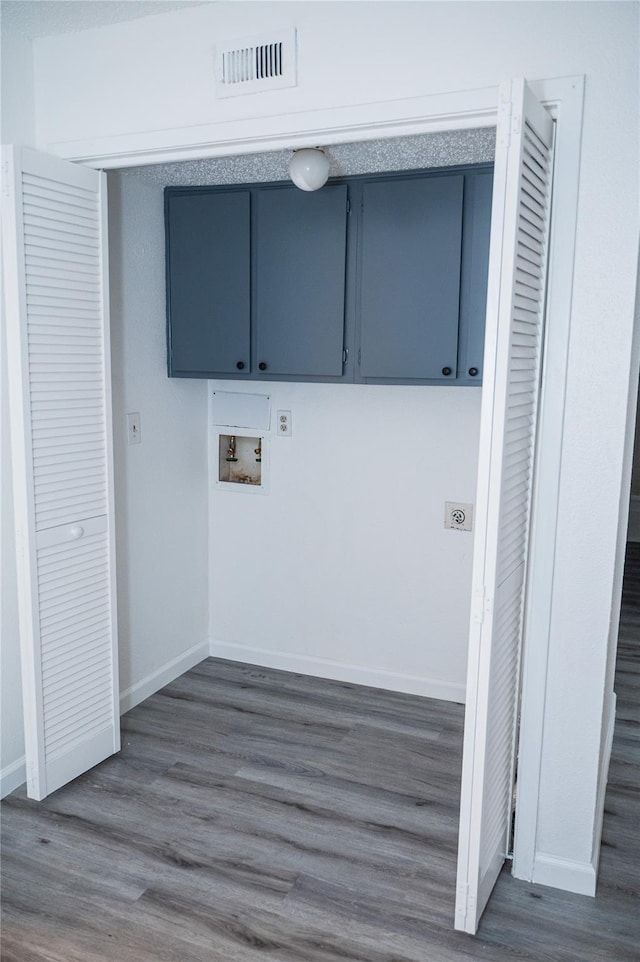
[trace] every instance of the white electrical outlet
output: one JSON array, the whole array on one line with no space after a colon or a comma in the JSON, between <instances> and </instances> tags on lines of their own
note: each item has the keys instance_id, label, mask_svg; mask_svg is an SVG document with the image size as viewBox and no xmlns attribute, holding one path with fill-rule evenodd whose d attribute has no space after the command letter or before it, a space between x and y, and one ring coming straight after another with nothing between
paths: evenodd
<instances>
[{"instance_id":1,"label":"white electrical outlet","mask_svg":"<svg viewBox=\"0 0 640 962\"><path fill-rule=\"evenodd\" d=\"M287 411L279 410L276 415L276 428L278 436L289 437L292 433L292 418L291 411Z\"/></svg>"},{"instance_id":2,"label":"white electrical outlet","mask_svg":"<svg viewBox=\"0 0 640 962\"><path fill-rule=\"evenodd\" d=\"M471 531L473 518L473 505L468 503L452 502L445 502L444 526L448 529L463 531Z\"/></svg>"},{"instance_id":3,"label":"white electrical outlet","mask_svg":"<svg viewBox=\"0 0 640 962\"><path fill-rule=\"evenodd\" d=\"M134 444L141 443L140 413L136 412L126 414L127 420L127 430L128 444Z\"/></svg>"}]
</instances>

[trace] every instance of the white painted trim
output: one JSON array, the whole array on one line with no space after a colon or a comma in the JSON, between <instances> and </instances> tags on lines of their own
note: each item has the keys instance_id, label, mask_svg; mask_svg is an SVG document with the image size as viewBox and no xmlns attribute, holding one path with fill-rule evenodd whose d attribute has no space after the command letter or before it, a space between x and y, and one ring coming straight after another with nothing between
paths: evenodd
<instances>
[{"instance_id":1,"label":"white painted trim","mask_svg":"<svg viewBox=\"0 0 640 962\"><path fill-rule=\"evenodd\" d=\"M470 90L315 110L165 130L143 131L79 141L51 142L43 148L61 157L105 169L243 154L349 142L435 132L493 126L496 121L497 87Z\"/></svg>"},{"instance_id":2,"label":"white painted trim","mask_svg":"<svg viewBox=\"0 0 640 962\"><path fill-rule=\"evenodd\" d=\"M369 667L338 662L333 660L288 652L264 649L219 641L212 639L209 651L210 656L242 662L262 667L272 668L393 691L460 703L464 703L465 693L464 685L421 676L407 674Z\"/></svg>"},{"instance_id":3,"label":"white painted trim","mask_svg":"<svg viewBox=\"0 0 640 962\"><path fill-rule=\"evenodd\" d=\"M557 120L547 291L546 322L529 548L527 591L523 648L522 687L513 873L515 877L531 881L535 864L550 634L553 604L558 504L562 457L568 350L571 320L584 93L584 77L573 77L566 80L553 112ZM538 87L536 93L544 100L551 96L551 83L548 91Z\"/></svg>"},{"instance_id":4,"label":"white painted trim","mask_svg":"<svg viewBox=\"0 0 640 962\"><path fill-rule=\"evenodd\" d=\"M528 788L520 793L515 855L522 851L523 873L514 871L520 878L531 878L534 861L549 638L554 578L556 516L561 462L569 330L571 312L575 245L584 87L584 77L565 77L529 82L534 94L550 109L557 122L554 213L551 234L545 361L545 388L542 393L539 430L537 491L534 504L530 560L530 606L540 630L530 651L525 648L523 719L521 730L519 784ZM121 136L71 142L50 143L47 147L58 155L104 169L299 147L308 145L342 143L495 125L497 116L497 87L324 110L156 132L135 132ZM210 539L210 555L216 550ZM528 628L533 637L533 623Z\"/></svg>"},{"instance_id":5,"label":"white painted trim","mask_svg":"<svg viewBox=\"0 0 640 962\"><path fill-rule=\"evenodd\" d=\"M115 490L112 372L111 365L111 336L108 211L108 197L107 174L100 172L100 197L101 239L100 245L101 261L101 290L103 321L103 341L105 348L103 355L104 377L105 430L104 439L106 458L107 497L108 538L109 565L111 571L110 602L111 636L112 708L112 716L115 720L113 752L119 752L121 747L119 723L119 655L118 632Z\"/></svg>"},{"instance_id":6,"label":"white painted trim","mask_svg":"<svg viewBox=\"0 0 640 962\"><path fill-rule=\"evenodd\" d=\"M596 889L596 868L591 862L585 863L557 857L538 852L535 858L533 878L534 883L548 886L579 894L594 897Z\"/></svg>"},{"instance_id":7,"label":"white painted trim","mask_svg":"<svg viewBox=\"0 0 640 962\"><path fill-rule=\"evenodd\" d=\"M26 761L24 755L12 763L0 769L0 798L4 798L25 783L26 779Z\"/></svg>"},{"instance_id":8,"label":"white painted trim","mask_svg":"<svg viewBox=\"0 0 640 962\"><path fill-rule=\"evenodd\" d=\"M627 535L627 541L636 542L640 542L640 496L636 495L630 497L628 526Z\"/></svg>"},{"instance_id":9,"label":"white painted trim","mask_svg":"<svg viewBox=\"0 0 640 962\"><path fill-rule=\"evenodd\" d=\"M20 148L5 145L2 149L3 189L2 246L10 426L18 596L20 655L23 701L23 720L26 751L36 772L44 771L44 748L37 738L43 722L39 680L41 676L39 648L36 644L37 602L33 589L36 584L35 543L35 523L28 506L33 503L33 474L31 468L31 449L28 433L30 405L24 373L27 369L26 327L21 320L26 316L25 263L23 227L19 212L21 189L22 152Z\"/></svg>"},{"instance_id":10,"label":"white painted trim","mask_svg":"<svg viewBox=\"0 0 640 962\"><path fill-rule=\"evenodd\" d=\"M616 714L617 696L613 691L609 707L609 714L606 720L606 725L599 770L594 836L592 856L592 862L597 876L601 847L601 841L607 784L614 735Z\"/></svg>"},{"instance_id":11,"label":"white painted trim","mask_svg":"<svg viewBox=\"0 0 640 962\"><path fill-rule=\"evenodd\" d=\"M159 668L131 686L120 694L120 715L124 714L131 709L209 656L209 641L204 641L188 650L179 656L167 662Z\"/></svg>"}]
</instances>

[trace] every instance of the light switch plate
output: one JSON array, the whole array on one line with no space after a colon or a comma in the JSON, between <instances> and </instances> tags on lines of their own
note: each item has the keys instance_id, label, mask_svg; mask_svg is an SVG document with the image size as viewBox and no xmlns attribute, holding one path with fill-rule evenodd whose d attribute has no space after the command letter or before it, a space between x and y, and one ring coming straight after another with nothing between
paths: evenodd
<instances>
[{"instance_id":1,"label":"light switch plate","mask_svg":"<svg viewBox=\"0 0 640 962\"><path fill-rule=\"evenodd\" d=\"M127 435L129 444L136 444L141 443L141 429L140 416L139 412L135 412L126 414L127 420Z\"/></svg>"}]
</instances>

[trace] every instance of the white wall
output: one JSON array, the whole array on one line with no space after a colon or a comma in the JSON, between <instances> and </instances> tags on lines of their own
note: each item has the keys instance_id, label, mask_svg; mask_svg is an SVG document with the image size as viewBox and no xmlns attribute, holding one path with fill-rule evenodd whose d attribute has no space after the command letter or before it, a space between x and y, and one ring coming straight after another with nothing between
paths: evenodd
<instances>
[{"instance_id":1,"label":"white wall","mask_svg":"<svg viewBox=\"0 0 640 962\"><path fill-rule=\"evenodd\" d=\"M338 122L341 108L356 104L363 118L393 116L391 99L494 85L511 75L538 78L586 74L586 92L567 385L550 640L551 647L545 712L538 845L550 865L591 864L598 784L610 625L618 616L614 587L620 563L617 535L625 449L638 231L638 6L634 3L220 3L78 35L45 39L36 43L36 107L38 142L67 157L216 142L221 137L265 137L286 125L299 133ZM282 24L295 24L299 38L299 86L292 90L218 102L213 93L212 53L215 41Z\"/></svg>"},{"instance_id":2,"label":"white wall","mask_svg":"<svg viewBox=\"0 0 640 962\"><path fill-rule=\"evenodd\" d=\"M0 429L2 468L0 483L0 523L1 539L0 580L0 674L1 679L0 702L0 797L12 790L24 780L24 740L22 714L17 589L12 484L10 468L11 461L5 340L4 307L2 303L2 329L0 333L0 401L1 423ZM33 61L31 43L18 36L3 30L1 41L2 99L0 112L2 144L32 145L35 140Z\"/></svg>"},{"instance_id":3,"label":"white wall","mask_svg":"<svg viewBox=\"0 0 640 962\"><path fill-rule=\"evenodd\" d=\"M206 439L206 383L168 379L166 371L163 190L132 175L110 174L109 179L109 211L111 312L118 616L121 705L127 709L208 655L207 553L208 549L208 469ZM126 412L140 413L142 443L127 445Z\"/></svg>"},{"instance_id":4,"label":"white wall","mask_svg":"<svg viewBox=\"0 0 640 962\"><path fill-rule=\"evenodd\" d=\"M18 144L31 147L35 142L35 131L33 57L32 42L6 29L3 24L1 39L1 84L2 106L0 121L3 144Z\"/></svg>"},{"instance_id":5,"label":"white wall","mask_svg":"<svg viewBox=\"0 0 640 962\"><path fill-rule=\"evenodd\" d=\"M254 383L238 386L228 382L212 382L212 389L270 393L272 406L272 439L269 462L269 493L260 497L242 487L235 491L211 489L211 531L212 653L268 665L455 700L464 701L470 590L472 534L444 529L444 500L474 502L480 401L480 388ZM277 437L275 413L279 408L292 411L293 431L291 438Z\"/></svg>"}]
</instances>

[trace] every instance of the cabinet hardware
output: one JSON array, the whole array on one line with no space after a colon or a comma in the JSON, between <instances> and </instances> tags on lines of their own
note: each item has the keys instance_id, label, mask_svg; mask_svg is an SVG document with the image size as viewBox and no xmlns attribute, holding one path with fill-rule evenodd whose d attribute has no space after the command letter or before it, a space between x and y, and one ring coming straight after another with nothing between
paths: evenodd
<instances>
[{"instance_id":1,"label":"cabinet hardware","mask_svg":"<svg viewBox=\"0 0 640 962\"><path fill-rule=\"evenodd\" d=\"M474 367L470 367L468 372L469 376L473 377L477 376L478 372L478 368Z\"/></svg>"},{"instance_id":2,"label":"cabinet hardware","mask_svg":"<svg viewBox=\"0 0 640 962\"><path fill-rule=\"evenodd\" d=\"M244 369L245 365L243 361L239 361L236 363L236 367L239 371L240 370Z\"/></svg>"},{"instance_id":3,"label":"cabinet hardware","mask_svg":"<svg viewBox=\"0 0 640 962\"><path fill-rule=\"evenodd\" d=\"M444 366L442 370L442 374L445 376L449 376L452 372L451 368L447 366Z\"/></svg>"},{"instance_id":4,"label":"cabinet hardware","mask_svg":"<svg viewBox=\"0 0 640 962\"><path fill-rule=\"evenodd\" d=\"M261 371L265 371L267 368L267 364L264 362L260 362L258 365L259 370Z\"/></svg>"}]
</instances>

